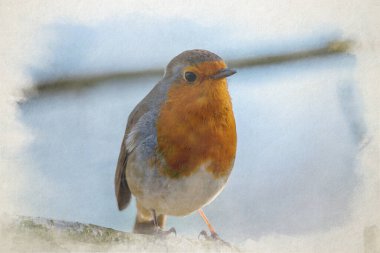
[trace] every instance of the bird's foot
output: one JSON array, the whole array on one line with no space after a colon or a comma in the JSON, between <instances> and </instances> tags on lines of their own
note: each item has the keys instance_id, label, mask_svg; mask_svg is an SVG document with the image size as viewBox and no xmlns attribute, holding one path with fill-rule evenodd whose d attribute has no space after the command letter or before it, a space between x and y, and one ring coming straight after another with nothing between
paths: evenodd
<instances>
[{"instance_id":1,"label":"bird's foot","mask_svg":"<svg viewBox=\"0 0 380 253\"><path fill-rule=\"evenodd\" d=\"M176 231L174 227L172 227L168 230L164 230L161 228L157 226L156 228L155 226L154 232L153 234L157 237L161 238L165 238L169 235L173 233L176 237L177 234Z\"/></svg>"},{"instance_id":2,"label":"bird's foot","mask_svg":"<svg viewBox=\"0 0 380 253\"><path fill-rule=\"evenodd\" d=\"M230 246L230 244L219 237L219 235L215 232L211 232L209 236L208 233L204 230L202 230L198 236L198 238L199 240L202 235L206 240L211 241L219 242L227 246Z\"/></svg>"}]
</instances>

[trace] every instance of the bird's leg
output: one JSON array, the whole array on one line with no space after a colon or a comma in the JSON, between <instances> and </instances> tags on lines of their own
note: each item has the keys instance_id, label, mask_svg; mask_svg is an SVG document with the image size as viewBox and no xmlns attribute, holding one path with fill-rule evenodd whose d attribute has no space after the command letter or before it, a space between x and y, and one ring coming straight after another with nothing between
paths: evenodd
<instances>
[{"instance_id":1,"label":"bird's leg","mask_svg":"<svg viewBox=\"0 0 380 253\"><path fill-rule=\"evenodd\" d=\"M156 212L153 208L152 210L154 227L154 234L160 237L164 237L173 233L176 235L176 231L174 227L171 227L169 230L165 231L164 232L163 228L165 221L165 217L164 215L160 215L160 221L157 217Z\"/></svg>"},{"instance_id":2,"label":"bird's leg","mask_svg":"<svg viewBox=\"0 0 380 253\"><path fill-rule=\"evenodd\" d=\"M208 240L219 241L227 245L229 245L230 244L221 239L217 233L216 232L214 228L209 221L202 209L199 209L198 211L200 215L201 216L208 227L210 232L210 235L204 230L201 231L198 237L199 239L201 235L202 236L206 239Z\"/></svg>"}]
</instances>

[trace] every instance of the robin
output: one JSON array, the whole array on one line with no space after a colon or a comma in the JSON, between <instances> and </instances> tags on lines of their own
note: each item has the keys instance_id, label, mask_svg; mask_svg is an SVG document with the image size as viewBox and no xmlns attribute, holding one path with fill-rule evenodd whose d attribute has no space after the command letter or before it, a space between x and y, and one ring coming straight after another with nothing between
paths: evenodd
<instances>
[{"instance_id":1,"label":"robin","mask_svg":"<svg viewBox=\"0 0 380 253\"><path fill-rule=\"evenodd\" d=\"M236 71L228 68L224 61L214 53L204 50L190 50L185 51L173 58L167 66L163 77L141 102L134 109L129 116L117 164L115 179L115 191L119 210L123 210L128 206L132 194L136 199L137 214L134 227L134 233L153 234L167 234L175 231L174 227L167 231L163 231L166 216L184 216L198 210L200 214L208 226L211 234L207 235L205 231L200 232L209 239L220 239L201 208L214 200L224 187L231 172L235 159L237 138L235 122L231 100L228 90L226 77L233 75Z\"/></svg>"}]
</instances>

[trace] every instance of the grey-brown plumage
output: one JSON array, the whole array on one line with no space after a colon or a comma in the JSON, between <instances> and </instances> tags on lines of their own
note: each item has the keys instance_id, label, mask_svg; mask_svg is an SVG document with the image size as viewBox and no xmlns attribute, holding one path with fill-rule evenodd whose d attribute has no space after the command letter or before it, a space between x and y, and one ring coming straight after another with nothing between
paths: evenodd
<instances>
[{"instance_id":1,"label":"grey-brown plumage","mask_svg":"<svg viewBox=\"0 0 380 253\"><path fill-rule=\"evenodd\" d=\"M115 176L115 192L117 200L119 210L123 210L124 209L128 206L131 199L131 193L126 179L125 172L125 168L127 164L128 156L127 152L120 152L118 163ZM125 142L123 141L121 146L121 150L126 150Z\"/></svg>"},{"instance_id":2,"label":"grey-brown plumage","mask_svg":"<svg viewBox=\"0 0 380 253\"><path fill-rule=\"evenodd\" d=\"M115 192L118 206L119 210L123 210L128 206L131 199L131 192L128 185L125 174L125 170L127 165L128 159L128 153L126 145L126 140L129 133L131 129L136 123L141 116L147 111L146 106L144 106L144 103L145 99L139 103L129 116L127 125L121 146L115 176Z\"/></svg>"}]
</instances>

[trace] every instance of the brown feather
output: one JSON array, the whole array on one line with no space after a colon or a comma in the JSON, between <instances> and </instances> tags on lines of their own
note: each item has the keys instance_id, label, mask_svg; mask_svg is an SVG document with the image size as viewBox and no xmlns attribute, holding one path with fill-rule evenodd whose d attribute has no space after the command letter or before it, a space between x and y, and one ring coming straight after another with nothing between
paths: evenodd
<instances>
[{"instance_id":1,"label":"brown feather","mask_svg":"<svg viewBox=\"0 0 380 253\"><path fill-rule=\"evenodd\" d=\"M146 101L149 93L134 109L129 116L127 125L121 146L115 176L115 193L119 210L123 210L128 206L131 199L131 192L129 188L128 183L126 179L125 172L127 165L129 155L127 151L126 144L126 140L129 133L139 119L148 109L146 105Z\"/></svg>"},{"instance_id":2,"label":"brown feather","mask_svg":"<svg viewBox=\"0 0 380 253\"><path fill-rule=\"evenodd\" d=\"M128 205L131 199L131 194L125 175L125 171L128 158L128 154L125 145L125 138L124 138L122 143L118 161L115 177L115 192L117 200L119 210L121 210L125 209Z\"/></svg>"}]
</instances>

